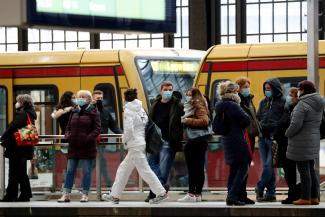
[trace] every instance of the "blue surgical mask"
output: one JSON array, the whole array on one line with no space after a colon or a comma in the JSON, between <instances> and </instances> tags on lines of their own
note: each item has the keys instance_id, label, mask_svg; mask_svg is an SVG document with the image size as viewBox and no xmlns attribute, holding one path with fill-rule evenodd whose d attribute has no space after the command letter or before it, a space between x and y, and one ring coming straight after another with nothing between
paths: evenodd
<instances>
[{"instance_id":1,"label":"blue surgical mask","mask_svg":"<svg viewBox=\"0 0 325 217\"><path fill-rule=\"evenodd\" d=\"M265 90L265 96L267 97L271 97L272 95L272 91L268 90Z\"/></svg>"},{"instance_id":2,"label":"blue surgical mask","mask_svg":"<svg viewBox=\"0 0 325 217\"><path fill-rule=\"evenodd\" d=\"M289 94L286 98L286 102L288 105L292 105L292 98Z\"/></svg>"},{"instance_id":3,"label":"blue surgical mask","mask_svg":"<svg viewBox=\"0 0 325 217\"><path fill-rule=\"evenodd\" d=\"M172 91L163 91L162 97L163 99L168 101L169 100L172 98Z\"/></svg>"},{"instance_id":4,"label":"blue surgical mask","mask_svg":"<svg viewBox=\"0 0 325 217\"><path fill-rule=\"evenodd\" d=\"M241 94L245 97L248 97L250 94L250 88L243 88L243 90Z\"/></svg>"},{"instance_id":5,"label":"blue surgical mask","mask_svg":"<svg viewBox=\"0 0 325 217\"><path fill-rule=\"evenodd\" d=\"M192 96L186 96L186 102L190 102L192 100Z\"/></svg>"},{"instance_id":6,"label":"blue surgical mask","mask_svg":"<svg viewBox=\"0 0 325 217\"><path fill-rule=\"evenodd\" d=\"M79 98L76 100L76 104L80 106L81 107L87 104L87 101L83 98Z\"/></svg>"}]
</instances>

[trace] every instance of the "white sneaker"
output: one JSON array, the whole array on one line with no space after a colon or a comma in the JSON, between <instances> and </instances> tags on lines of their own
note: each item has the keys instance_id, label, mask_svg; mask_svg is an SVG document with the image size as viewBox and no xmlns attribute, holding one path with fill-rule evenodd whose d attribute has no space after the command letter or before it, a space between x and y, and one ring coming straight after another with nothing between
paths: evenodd
<instances>
[{"instance_id":1,"label":"white sneaker","mask_svg":"<svg viewBox=\"0 0 325 217\"><path fill-rule=\"evenodd\" d=\"M200 194L199 196L195 196L196 200L196 202L202 202L202 196Z\"/></svg>"},{"instance_id":2,"label":"white sneaker","mask_svg":"<svg viewBox=\"0 0 325 217\"><path fill-rule=\"evenodd\" d=\"M88 199L88 195L84 194L82 194L82 198L81 196L80 202L88 202L89 198Z\"/></svg>"},{"instance_id":3,"label":"white sneaker","mask_svg":"<svg viewBox=\"0 0 325 217\"><path fill-rule=\"evenodd\" d=\"M184 197L177 200L179 202L197 202L197 198L194 196L192 196L188 194L187 193Z\"/></svg>"},{"instance_id":4,"label":"white sneaker","mask_svg":"<svg viewBox=\"0 0 325 217\"><path fill-rule=\"evenodd\" d=\"M113 203L114 204L119 204L119 199L117 198L115 198L109 194L104 194L101 196L101 200L104 201L109 201Z\"/></svg>"},{"instance_id":5,"label":"white sneaker","mask_svg":"<svg viewBox=\"0 0 325 217\"><path fill-rule=\"evenodd\" d=\"M61 203L70 202L70 197L69 193L65 193L60 197L62 198L59 198L57 202Z\"/></svg>"},{"instance_id":6,"label":"white sneaker","mask_svg":"<svg viewBox=\"0 0 325 217\"><path fill-rule=\"evenodd\" d=\"M152 204L157 204L164 201L168 199L168 194L166 193L162 195L160 195L154 198L149 200L149 203Z\"/></svg>"}]
</instances>

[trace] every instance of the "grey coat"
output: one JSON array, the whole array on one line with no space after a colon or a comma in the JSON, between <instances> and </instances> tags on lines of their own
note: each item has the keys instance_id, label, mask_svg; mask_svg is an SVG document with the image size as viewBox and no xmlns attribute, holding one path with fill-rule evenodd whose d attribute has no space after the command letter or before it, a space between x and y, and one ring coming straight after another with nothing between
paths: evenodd
<instances>
[{"instance_id":1,"label":"grey coat","mask_svg":"<svg viewBox=\"0 0 325 217\"><path fill-rule=\"evenodd\" d=\"M318 93L314 93L305 95L299 98L299 102L294 109L291 115L290 125L285 134L288 138L288 146L286 154L287 158L291 160L297 161L301 161L312 160L319 156L320 146L320 127L322 116L323 111L325 106L323 98Z\"/></svg>"}]
</instances>

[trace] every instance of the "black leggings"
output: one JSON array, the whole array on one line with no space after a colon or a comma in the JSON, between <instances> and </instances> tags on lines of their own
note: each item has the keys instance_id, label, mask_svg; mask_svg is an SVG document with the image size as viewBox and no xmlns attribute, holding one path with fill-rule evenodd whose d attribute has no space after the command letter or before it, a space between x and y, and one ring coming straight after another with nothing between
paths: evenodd
<instances>
[{"instance_id":1,"label":"black leggings","mask_svg":"<svg viewBox=\"0 0 325 217\"><path fill-rule=\"evenodd\" d=\"M186 143L184 151L188 170L189 193L194 194L201 194L204 183L205 176L204 171L205 163L205 159L207 147L207 143L208 144L206 140L200 140L202 141L196 140L198 141L190 141Z\"/></svg>"},{"instance_id":2,"label":"black leggings","mask_svg":"<svg viewBox=\"0 0 325 217\"><path fill-rule=\"evenodd\" d=\"M307 200L319 198L319 182L315 172L314 165L314 160L308 160L306 161L297 161L297 165L301 180L301 198Z\"/></svg>"}]
</instances>

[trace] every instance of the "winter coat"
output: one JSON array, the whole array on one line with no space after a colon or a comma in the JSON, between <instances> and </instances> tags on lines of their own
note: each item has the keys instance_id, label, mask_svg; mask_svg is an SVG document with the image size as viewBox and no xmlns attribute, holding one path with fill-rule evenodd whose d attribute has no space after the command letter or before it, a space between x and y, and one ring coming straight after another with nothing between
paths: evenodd
<instances>
[{"instance_id":1,"label":"winter coat","mask_svg":"<svg viewBox=\"0 0 325 217\"><path fill-rule=\"evenodd\" d=\"M109 129L113 132L117 134L121 134L122 132L123 131L119 128L118 127L116 122L112 116L108 109L103 108L102 110L99 110L100 114L101 124L101 133L103 134L107 134Z\"/></svg>"},{"instance_id":2,"label":"winter coat","mask_svg":"<svg viewBox=\"0 0 325 217\"><path fill-rule=\"evenodd\" d=\"M126 103L124 109L124 133L122 137L122 142L127 144L127 148L131 148L139 146L145 146L146 142L145 141L145 127L148 121L148 117L145 111L142 106L142 102L140 100L136 99L131 102Z\"/></svg>"},{"instance_id":3,"label":"winter coat","mask_svg":"<svg viewBox=\"0 0 325 217\"><path fill-rule=\"evenodd\" d=\"M71 119L70 119L66 129L65 136L69 144L68 151L68 158L73 159L92 159L96 158L96 138L100 133L100 129L101 125L99 112L95 106L91 104L83 106L82 108L78 107L72 111Z\"/></svg>"},{"instance_id":4,"label":"winter coat","mask_svg":"<svg viewBox=\"0 0 325 217\"><path fill-rule=\"evenodd\" d=\"M74 107L70 106L62 109L55 110L51 115L52 118L57 120L59 123L60 128L61 130L61 134L64 135L65 133L66 127L69 121L70 116Z\"/></svg>"},{"instance_id":5,"label":"winter coat","mask_svg":"<svg viewBox=\"0 0 325 217\"><path fill-rule=\"evenodd\" d=\"M323 111L325 106L323 98L317 92L312 94L308 94L300 97L298 103L294 109L292 113L291 118L290 125L285 134L289 138L287 151L286 155L288 159L296 161L301 161L312 160L319 156L320 146L320 127Z\"/></svg>"},{"instance_id":6,"label":"winter coat","mask_svg":"<svg viewBox=\"0 0 325 217\"><path fill-rule=\"evenodd\" d=\"M239 95L241 99L240 105L243 110L247 113L250 118L250 124L247 129L247 131L250 139L251 138L255 138L255 137L260 135L261 133L261 128L256 116L256 110L252 100L253 100L254 96L255 95L251 95L248 97L244 97L243 95L239 94ZM252 143L256 140L252 141L250 142ZM250 145L255 145L253 144L252 144Z\"/></svg>"},{"instance_id":7,"label":"winter coat","mask_svg":"<svg viewBox=\"0 0 325 217\"><path fill-rule=\"evenodd\" d=\"M183 137L183 126L181 122L181 117L184 113L184 109L182 104L180 100L175 97L172 97L172 105L170 110L169 121L168 119L169 125L169 145L174 152L181 151L182 149L182 142L181 144ZM155 115L159 115L160 114L155 114L155 108L158 102L163 98L159 95L153 101L149 111L149 115L151 119L155 119L153 118Z\"/></svg>"},{"instance_id":8,"label":"winter coat","mask_svg":"<svg viewBox=\"0 0 325 217\"><path fill-rule=\"evenodd\" d=\"M240 107L240 105L230 99L223 99L216 104L216 115L220 115L224 114L224 119L230 131L224 136L222 136L222 141L224 148L225 160L226 164L230 165L234 164L243 163L248 163L252 160L250 152L249 147L245 138L245 129L250 125L250 119L246 112Z\"/></svg>"},{"instance_id":9,"label":"winter coat","mask_svg":"<svg viewBox=\"0 0 325 217\"><path fill-rule=\"evenodd\" d=\"M194 99L191 103L195 109L194 115L185 119L183 123L187 126L192 127L204 127L208 126L209 122L209 113L208 109L207 104L202 102L198 100L194 101Z\"/></svg>"},{"instance_id":10,"label":"winter coat","mask_svg":"<svg viewBox=\"0 0 325 217\"><path fill-rule=\"evenodd\" d=\"M269 137L273 136L278 126L278 123L282 116L284 111L285 100L283 97L283 92L280 81L276 78L274 78L267 80L263 85L263 90L265 93L265 84L267 83L271 86L272 96L273 97L265 97L265 98L261 100L257 114L257 117L260 122L262 134L263 137Z\"/></svg>"},{"instance_id":11,"label":"winter coat","mask_svg":"<svg viewBox=\"0 0 325 217\"><path fill-rule=\"evenodd\" d=\"M1 137L2 145L5 149L4 156L8 158L24 158L29 160L32 159L33 155L33 146L19 147L16 145L16 141L14 136L14 132L15 132L19 129L26 126L28 118L27 114L28 114L33 124L34 124L37 117L36 113L33 107L23 107L16 111L15 117L14 118L8 126L7 128Z\"/></svg>"}]
</instances>

